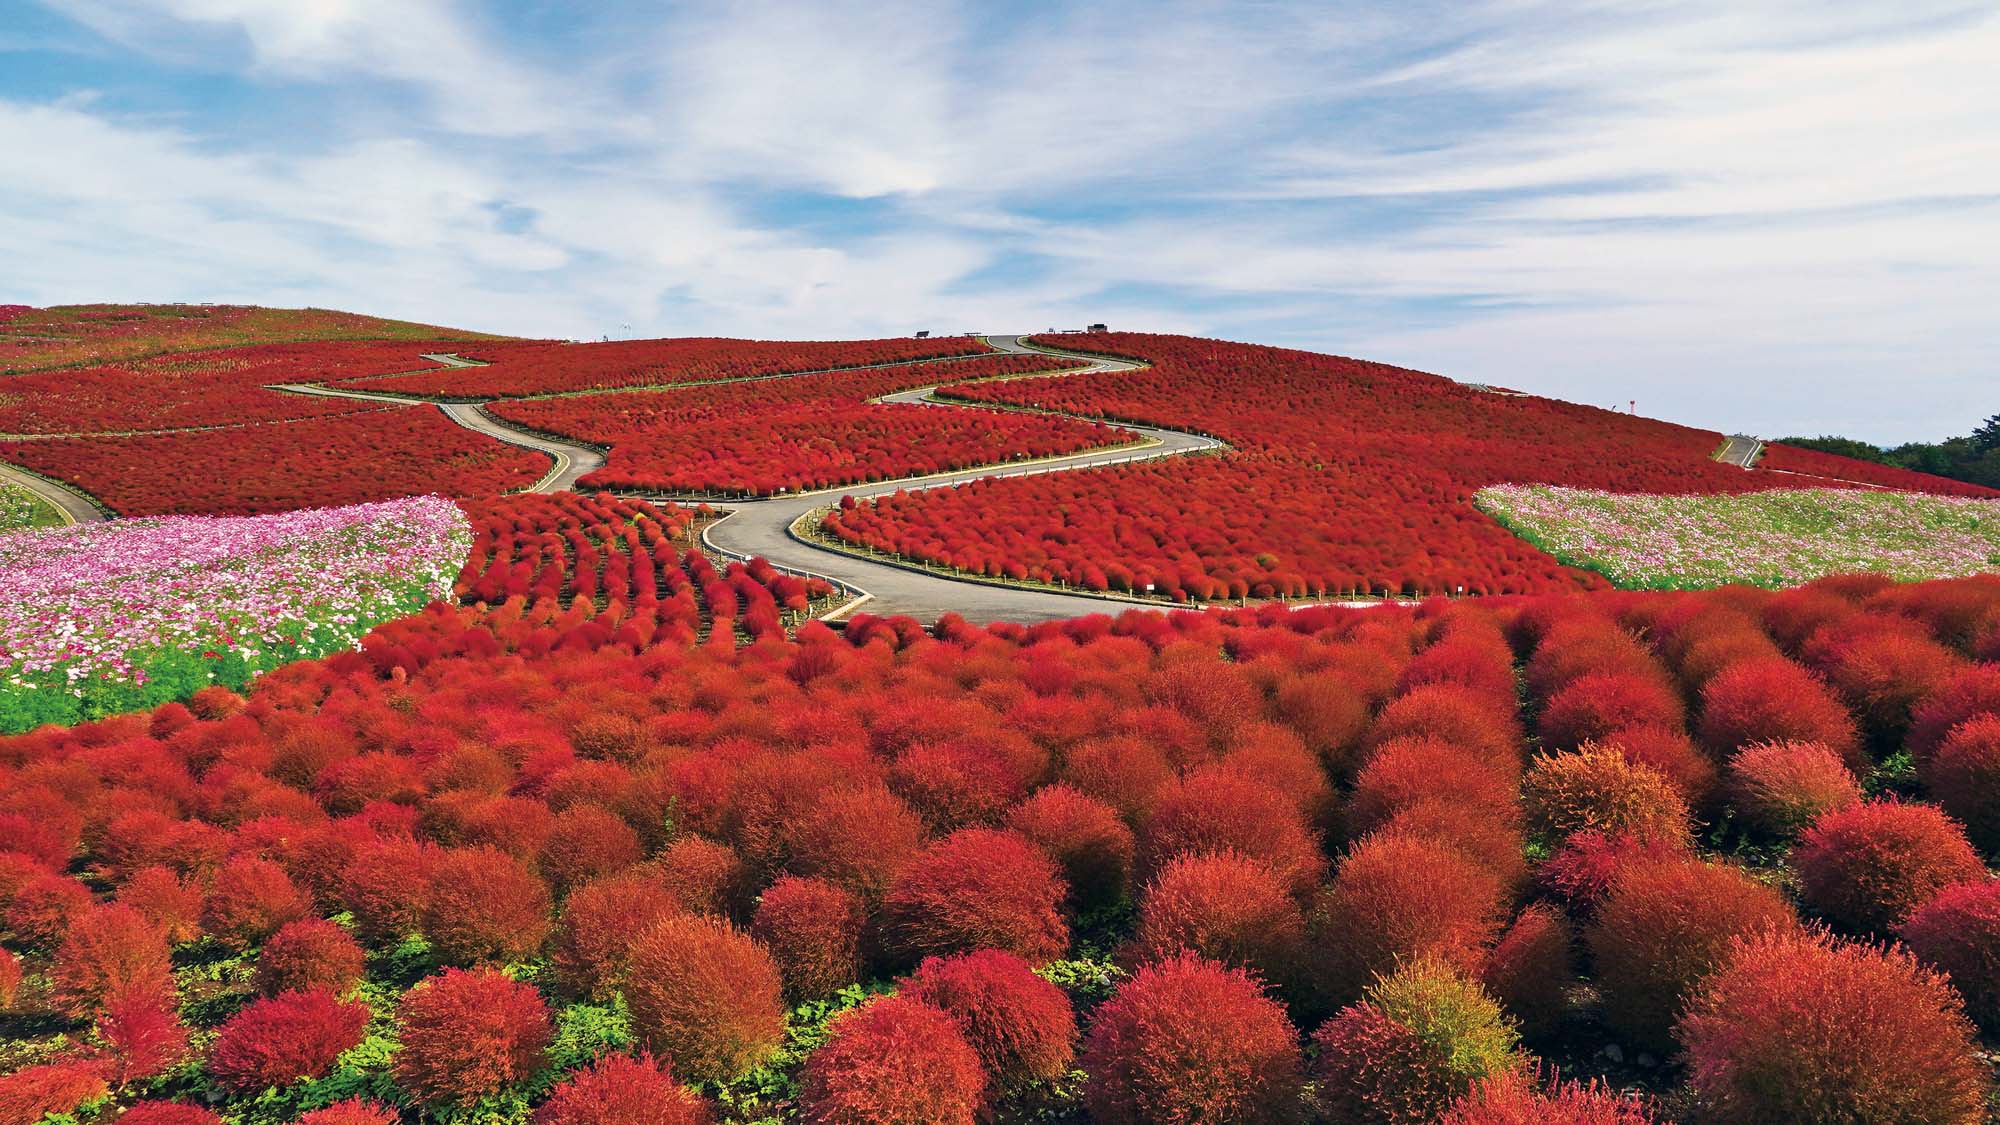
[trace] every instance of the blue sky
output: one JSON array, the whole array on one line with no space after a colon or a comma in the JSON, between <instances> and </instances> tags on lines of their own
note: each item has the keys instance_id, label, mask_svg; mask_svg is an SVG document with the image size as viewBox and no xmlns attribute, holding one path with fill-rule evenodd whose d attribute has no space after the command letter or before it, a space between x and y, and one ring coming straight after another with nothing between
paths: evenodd
<instances>
[{"instance_id":1,"label":"blue sky","mask_svg":"<svg viewBox=\"0 0 2000 1125\"><path fill-rule=\"evenodd\" d=\"M1357 355L1730 430L1842 432L1888 442L1965 432L2000 401L2000 3L1865 0L1119 4L453 2L449 0L0 0L0 301L211 300L334 307L530 335L872 336L917 330L1027 330L1099 320Z\"/></svg>"}]
</instances>

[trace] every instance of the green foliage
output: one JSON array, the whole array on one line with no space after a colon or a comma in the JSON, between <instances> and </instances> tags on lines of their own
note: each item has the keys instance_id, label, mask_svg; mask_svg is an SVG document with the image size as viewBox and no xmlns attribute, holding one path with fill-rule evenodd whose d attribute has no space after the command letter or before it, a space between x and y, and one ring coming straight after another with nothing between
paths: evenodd
<instances>
[{"instance_id":1,"label":"green foliage","mask_svg":"<svg viewBox=\"0 0 2000 1125\"><path fill-rule=\"evenodd\" d=\"M1967 436L1949 438L1941 442L1913 442L1886 448L1862 441L1829 435L1817 437L1791 437L1780 439L1782 444L1815 450L2000 489L2000 414L1986 419Z\"/></svg>"},{"instance_id":2,"label":"green foliage","mask_svg":"<svg viewBox=\"0 0 2000 1125\"><path fill-rule=\"evenodd\" d=\"M1108 958L1080 958L1052 961L1035 970L1037 975L1064 990L1079 1011L1086 1012L1109 997L1129 974Z\"/></svg>"},{"instance_id":3,"label":"green foliage","mask_svg":"<svg viewBox=\"0 0 2000 1125\"><path fill-rule=\"evenodd\" d=\"M1430 1047L1454 1075L1469 1080L1496 1073L1513 1065L1520 1036L1496 1003L1477 984L1463 978L1439 962L1419 959L1376 981L1368 992L1368 1000Z\"/></svg>"},{"instance_id":4,"label":"green foliage","mask_svg":"<svg viewBox=\"0 0 2000 1125\"><path fill-rule=\"evenodd\" d=\"M845 986L831 997L802 1004L787 1013L786 1040L774 1057L738 1081L705 1091L713 1095L727 1119L753 1125L784 1120L784 1109L798 1097L798 1069L807 1057L829 1038L831 1021L840 1014L858 1006L875 996L894 993L894 987L882 981Z\"/></svg>"},{"instance_id":5,"label":"green foliage","mask_svg":"<svg viewBox=\"0 0 2000 1125\"><path fill-rule=\"evenodd\" d=\"M555 1030L548 1052L548 1079L545 1083L538 1078L537 1085L545 1087L553 1084L563 1074L587 1065L604 1053L628 1049L634 1041L629 1022L629 1013L622 995L616 995L610 1005L578 1003L558 1009L555 1019Z\"/></svg>"}]
</instances>

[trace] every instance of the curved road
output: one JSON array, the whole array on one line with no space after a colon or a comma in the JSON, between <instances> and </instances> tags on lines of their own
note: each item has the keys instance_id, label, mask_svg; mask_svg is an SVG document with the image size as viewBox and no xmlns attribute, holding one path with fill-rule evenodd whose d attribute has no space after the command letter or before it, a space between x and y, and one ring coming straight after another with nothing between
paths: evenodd
<instances>
[{"instance_id":1,"label":"curved road","mask_svg":"<svg viewBox=\"0 0 2000 1125\"><path fill-rule=\"evenodd\" d=\"M719 553L741 557L762 556L780 568L835 579L868 595L863 602L870 613L907 615L928 621L953 611L975 622L1065 619L1095 612L1117 612L1134 603L1160 608L1156 600L1140 603L946 578L912 567L858 557L803 541L790 532L794 522L844 495L866 498L900 491L943 487L990 477L1029 475L1201 452L1226 447L1220 440L1187 432L1120 423L1121 428L1139 434L1148 444L1035 461L758 499L709 501L730 511L703 532L704 543ZM577 479L605 463L599 450L515 428L486 414L483 404L434 404L456 423L497 439L543 452L555 459L555 467L528 491L551 492L574 489ZM1056 354L1087 360L1091 366L1069 370L1069 374L1140 369L1144 364L1027 346L1020 336L985 337L999 351L1023 354ZM271 388L296 393L421 406L412 399L310 384L285 384ZM935 385L887 395L877 401L957 409L981 408L931 399ZM455 366L474 365L453 355L430 355L425 358Z\"/></svg>"},{"instance_id":2,"label":"curved road","mask_svg":"<svg viewBox=\"0 0 2000 1125\"><path fill-rule=\"evenodd\" d=\"M107 517L87 495L71 487L16 468L6 464L0 464L0 480L22 487L34 493L57 510L66 525L99 522Z\"/></svg>"},{"instance_id":3,"label":"curved road","mask_svg":"<svg viewBox=\"0 0 2000 1125\"><path fill-rule=\"evenodd\" d=\"M927 621L953 611L975 622L1002 620L1029 622L1069 618L1096 612L1117 613L1133 602L956 580L826 549L792 537L789 527L801 517L846 495L863 498L895 492L946 486L985 478L1073 470L1099 465L1200 452L1225 447L1219 440L1191 433L1127 424L1120 426L1154 442L1145 448L1084 453L1028 464L969 470L913 480L888 481L757 500L728 502L733 514L705 529L704 541L726 554L761 555L776 565L836 578L872 595L864 609L877 615L904 614ZM1092 362L1090 367L1074 369L1067 374L1138 369L1142 364L1077 355ZM1034 353L1043 350L1022 345L1020 336L989 336L988 341L1005 352ZM933 388L921 388L886 397L881 401L946 406L925 398Z\"/></svg>"}]
</instances>

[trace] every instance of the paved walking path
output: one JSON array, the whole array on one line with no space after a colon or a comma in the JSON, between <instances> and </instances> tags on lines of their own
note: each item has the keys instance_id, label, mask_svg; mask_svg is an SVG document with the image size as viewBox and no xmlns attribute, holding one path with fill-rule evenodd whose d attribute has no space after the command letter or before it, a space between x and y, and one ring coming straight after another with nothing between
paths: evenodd
<instances>
[{"instance_id":1,"label":"paved walking path","mask_svg":"<svg viewBox=\"0 0 2000 1125\"><path fill-rule=\"evenodd\" d=\"M88 496L76 489L0 462L0 480L15 484L33 492L56 509L66 524L74 524L100 522L106 518L104 514Z\"/></svg>"},{"instance_id":2,"label":"paved walking path","mask_svg":"<svg viewBox=\"0 0 2000 1125\"><path fill-rule=\"evenodd\" d=\"M1715 454L1715 459L1723 463L1749 469L1753 467L1758 456L1762 451L1764 443L1760 440L1747 435L1729 435L1722 449Z\"/></svg>"}]
</instances>

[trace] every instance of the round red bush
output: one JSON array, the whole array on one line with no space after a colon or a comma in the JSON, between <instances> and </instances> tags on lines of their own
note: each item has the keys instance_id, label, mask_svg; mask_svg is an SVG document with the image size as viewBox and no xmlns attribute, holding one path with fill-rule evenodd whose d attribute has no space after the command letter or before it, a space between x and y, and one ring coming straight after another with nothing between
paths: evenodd
<instances>
[{"instance_id":1,"label":"round red bush","mask_svg":"<svg viewBox=\"0 0 2000 1125\"><path fill-rule=\"evenodd\" d=\"M559 896L573 887L633 865L643 857L638 833L621 817L596 805L583 804L571 807L555 815L549 834L542 842L539 859L540 871Z\"/></svg>"},{"instance_id":2,"label":"round red bush","mask_svg":"<svg viewBox=\"0 0 2000 1125\"><path fill-rule=\"evenodd\" d=\"M1978 1123L1984 1121L1988 1071L1976 1054L1972 1029L1949 985L1898 947L1885 950L1797 931L1745 940L1691 1002L1676 1032L1688 1060L1689 1086L1705 1121L1752 1123L1794 1121Z\"/></svg>"},{"instance_id":3,"label":"round red bush","mask_svg":"<svg viewBox=\"0 0 2000 1125\"><path fill-rule=\"evenodd\" d=\"M1949 813L1964 823L1969 839L1989 853L2000 852L2000 714L1974 716L1952 730L1933 753L1918 763L1918 773L1928 793Z\"/></svg>"},{"instance_id":4,"label":"round red bush","mask_svg":"<svg viewBox=\"0 0 2000 1125\"><path fill-rule=\"evenodd\" d=\"M1645 726L1679 728L1684 720L1682 700L1659 675L1608 671L1581 675L1547 700L1537 724L1545 751L1571 751L1586 742L1601 741L1620 729Z\"/></svg>"},{"instance_id":5,"label":"round red bush","mask_svg":"<svg viewBox=\"0 0 2000 1125\"><path fill-rule=\"evenodd\" d=\"M405 992L398 1005L397 1016L402 1047L394 1056L392 1070L400 1087L427 1106L466 1103L524 1082L542 1066L552 1030L547 1009L537 991L494 970L465 971L448 969Z\"/></svg>"},{"instance_id":6,"label":"round red bush","mask_svg":"<svg viewBox=\"0 0 2000 1125\"><path fill-rule=\"evenodd\" d=\"M883 907L885 942L910 960L980 948L1003 949L1037 964L1063 956L1070 936L1059 910L1067 891L1053 863L1025 838L1008 830L964 829L932 845L901 873Z\"/></svg>"},{"instance_id":7,"label":"round red bush","mask_svg":"<svg viewBox=\"0 0 2000 1125\"><path fill-rule=\"evenodd\" d=\"M1543 756L1532 764L1523 779L1522 798L1530 827L1557 844L1576 832L1593 831L1652 839L1683 839L1689 834L1690 813L1677 788L1656 770L1632 763L1621 751L1592 745L1579 751Z\"/></svg>"},{"instance_id":8,"label":"round red bush","mask_svg":"<svg viewBox=\"0 0 2000 1125\"><path fill-rule=\"evenodd\" d=\"M1985 867L1957 824L1936 807L1922 803L1879 800L1831 810L1819 817L1802 837L1790 860L1799 877L1801 898L1808 907L1837 926L1858 933L1887 933L1945 886L1985 878Z\"/></svg>"},{"instance_id":9,"label":"round red bush","mask_svg":"<svg viewBox=\"0 0 2000 1125\"><path fill-rule=\"evenodd\" d=\"M1494 701L1466 689L1447 685L1431 685L1406 692L1386 704L1368 731L1367 745L1375 748L1400 737L1431 736L1468 748L1495 762L1520 762L1523 736L1510 708L1502 709Z\"/></svg>"},{"instance_id":10,"label":"round red bush","mask_svg":"<svg viewBox=\"0 0 2000 1125\"><path fill-rule=\"evenodd\" d=\"M625 994L635 1034L653 1051L670 1060L675 1074L686 1081L733 1081L769 1058L783 1042L785 1022L781 979L776 964L761 946L720 919L679 914L658 921L635 937L628 956Z\"/></svg>"},{"instance_id":11,"label":"round red bush","mask_svg":"<svg viewBox=\"0 0 2000 1125\"><path fill-rule=\"evenodd\" d=\"M1433 840L1399 834L1376 834L1353 845L1315 904L1310 921L1311 948L1319 959L1315 969L1328 999L1338 1006L1358 997L1369 981L1407 958L1431 955L1465 971L1476 968L1504 920L1505 889L1498 877L1456 848Z\"/></svg>"},{"instance_id":12,"label":"round red bush","mask_svg":"<svg viewBox=\"0 0 2000 1125\"><path fill-rule=\"evenodd\" d=\"M631 869L577 888L564 903L552 958L561 985L575 995L607 1000L619 986L632 938L658 920L685 912L677 896L649 871Z\"/></svg>"},{"instance_id":13,"label":"round red bush","mask_svg":"<svg viewBox=\"0 0 2000 1125\"><path fill-rule=\"evenodd\" d=\"M1185 854L1171 861L1145 890L1129 950L1130 957L1139 962L1164 960L1184 952L1246 970L1283 987L1299 981L1305 919L1295 898L1268 865L1236 853Z\"/></svg>"},{"instance_id":14,"label":"round red bush","mask_svg":"<svg viewBox=\"0 0 2000 1125\"><path fill-rule=\"evenodd\" d=\"M339 1055L361 1042L370 1011L362 1002L343 1003L329 990L317 989L254 1000L223 1024L209 1053L208 1068L222 1085L242 1092L282 1086L326 1075Z\"/></svg>"},{"instance_id":15,"label":"round red bush","mask_svg":"<svg viewBox=\"0 0 2000 1125\"><path fill-rule=\"evenodd\" d=\"M1923 962L1944 972L1964 999L1969 1015L1986 1029L2000 1028L2000 880L1989 879L1948 886L1919 908L1900 927L1898 935Z\"/></svg>"},{"instance_id":16,"label":"round red bush","mask_svg":"<svg viewBox=\"0 0 2000 1125\"><path fill-rule=\"evenodd\" d=\"M1546 903L1534 903L1523 910L1481 962L1477 976L1484 987L1518 1023L1524 1035L1534 1039L1556 1030L1568 1007L1567 992L1575 980L1575 940L1571 927L1560 910Z\"/></svg>"},{"instance_id":17,"label":"round red bush","mask_svg":"<svg viewBox=\"0 0 2000 1125\"><path fill-rule=\"evenodd\" d=\"M202 889L193 877L182 878L163 866L149 866L132 874L117 890L116 901L133 907L149 918L161 931L170 945L191 943L200 937L203 900Z\"/></svg>"},{"instance_id":18,"label":"round red bush","mask_svg":"<svg viewBox=\"0 0 2000 1125\"><path fill-rule=\"evenodd\" d=\"M1619 871L1586 934L1607 1025L1641 1046L1660 1049L1670 1046L1673 1021L1691 992L1728 957L1735 938L1796 927L1796 916L1783 894L1733 867L1691 859L1630 862Z\"/></svg>"},{"instance_id":19,"label":"round red bush","mask_svg":"<svg viewBox=\"0 0 2000 1125\"><path fill-rule=\"evenodd\" d=\"M996 950L981 950L970 954L924 960L900 993L932 1005L951 1015L977 1053L992 1081L1003 1090L1041 1081L1053 1081L1063 1076L1073 1063L1076 1026L1070 1002L1060 988L1036 975L1028 964L1016 956Z\"/></svg>"},{"instance_id":20,"label":"round red bush","mask_svg":"<svg viewBox=\"0 0 2000 1125\"><path fill-rule=\"evenodd\" d=\"M41 1122L46 1115L71 1113L86 1103L105 1097L109 1092L101 1063L94 1060L67 1060L26 1066L0 1077L0 1121L25 1125Z\"/></svg>"},{"instance_id":21,"label":"round red bush","mask_svg":"<svg viewBox=\"0 0 2000 1125\"><path fill-rule=\"evenodd\" d=\"M1826 811L1855 804L1863 798L1860 784L1838 755L1820 744L1808 742L1766 742L1742 747L1730 761L1730 791L1732 804L1746 823L1760 831L1783 837L1795 835Z\"/></svg>"},{"instance_id":22,"label":"round red bush","mask_svg":"<svg viewBox=\"0 0 2000 1125\"><path fill-rule=\"evenodd\" d=\"M950 1014L917 999L900 995L877 998L834 1019L827 1042L809 1056L800 1078L800 1104L803 1120L818 1125L971 1125L983 1103L985 1080L978 1056Z\"/></svg>"},{"instance_id":23,"label":"round red bush","mask_svg":"<svg viewBox=\"0 0 2000 1125\"><path fill-rule=\"evenodd\" d=\"M52 1000L61 1011L78 1018L92 1018L110 998L120 994L172 998L174 989L168 946L159 928L135 908L115 903L97 906L80 914L70 925L57 951L51 972Z\"/></svg>"},{"instance_id":24,"label":"round red bush","mask_svg":"<svg viewBox=\"0 0 2000 1125\"><path fill-rule=\"evenodd\" d=\"M1219 767L1199 770L1164 792L1139 834L1139 872L1148 879L1180 854L1232 851L1268 862L1294 892L1304 894L1319 883L1325 871L1325 860L1296 803L1278 789Z\"/></svg>"},{"instance_id":25,"label":"round red bush","mask_svg":"<svg viewBox=\"0 0 2000 1125\"><path fill-rule=\"evenodd\" d=\"M855 791L828 791L783 829L789 868L796 874L820 876L841 884L869 903L879 902L905 865L912 861L923 846L924 829L920 818L886 788L873 787Z\"/></svg>"},{"instance_id":26,"label":"round red bush","mask_svg":"<svg viewBox=\"0 0 2000 1125\"><path fill-rule=\"evenodd\" d=\"M784 875L765 890L758 902L751 925L751 936L768 950L780 970L787 996L796 1001L822 998L861 978L860 942L865 916L861 901L840 885L820 879Z\"/></svg>"},{"instance_id":27,"label":"round red bush","mask_svg":"<svg viewBox=\"0 0 2000 1125\"><path fill-rule=\"evenodd\" d=\"M121 1089L139 1080L157 1077L181 1062L188 1054L189 1036L176 1011L174 994L144 990L118 992L107 998L97 1019L94 1031L109 1051L110 1080Z\"/></svg>"},{"instance_id":28,"label":"round red bush","mask_svg":"<svg viewBox=\"0 0 2000 1125\"><path fill-rule=\"evenodd\" d=\"M1246 973L1192 957L1182 957L1141 967L1094 1013L1081 1061L1087 1077L1083 1101L1097 1125L1151 1125L1155 1123L1237 1122L1260 1125L1295 1122L1301 1118L1300 1055L1296 1031L1281 1008Z\"/></svg>"},{"instance_id":29,"label":"round red bush","mask_svg":"<svg viewBox=\"0 0 2000 1125\"><path fill-rule=\"evenodd\" d=\"M94 898L89 888L74 878L64 875L45 873L31 878L18 889L6 912L7 926L23 944L50 949L61 941L73 917L83 914L94 906Z\"/></svg>"},{"instance_id":30,"label":"round red bush","mask_svg":"<svg viewBox=\"0 0 2000 1125\"><path fill-rule=\"evenodd\" d=\"M119 1125L222 1125L222 1119L207 1108L189 1103L161 1101L147 1101L133 1105L116 1119Z\"/></svg>"},{"instance_id":31,"label":"round red bush","mask_svg":"<svg viewBox=\"0 0 2000 1125\"><path fill-rule=\"evenodd\" d=\"M1982 663L1966 668L1940 685L1928 696L1914 707L1906 744L1912 756L1920 763L1939 748L1950 732L1969 719L1982 714L2000 714L2000 663Z\"/></svg>"},{"instance_id":32,"label":"round red bush","mask_svg":"<svg viewBox=\"0 0 2000 1125\"><path fill-rule=\"evenodd\" d=\"M1348 832L1360 836L1377 829L1403 810L1420 801L1446 797L1453 802L1499 815L1509 815L1518 795L1519 771L1509 763L1498 761L1461 746L1433 737L1400 738L1380 745L1368 757L1356 777L1346 815Z\"/></svg>"},{"instance_id":33,"label":"round red bush","mask_svg":"<svg viewBox=\"0 0 2000 1125\"><path fill-rule=\"evenodd\" d=\"M423 932L446 962L464 965L485 961L523 960L538 951L551 929L549 892L543 881L512 855L492 847L447 850L434 863L423 919Z\"/></svg>"},{"instance_id":34,"label":"round red bush","mask_svg":"<svg viewBox=\"0 0 2000 1125\"><path fill-rule=\"evenodd\" d=\"M1172 783L1176 775L1163 750L1149 741L1123 735L1087 740L1071 748L1064 761L1063 778L1083 793L1112 805L1128 818L1141 819L1152 810L1162 792Z\"/></svg>"},{"instance_id":35,"label":"round red bush","mask_svg":"<svg viewBox=\"0 0 2000 1125\"><path fill-rule=\"evenodd\" d=\"M353 915L358 935L370 944L394 942L421 929L425 907L430 895L432 869L438 858L437 850L399 839L363 849L340 873L340 899Z\"/></svg>"},{"instance_id":36,"label":"round red bush","mask_svg":"<svg viewBox=\"0 0 2000 1125\"><path fill-rule=\"evenodd\" d=\"M1741 660L1718 671L1701 690L1700 738L1716 757L1727 760L1737 749L1753 743L1773 741L1805 741L1821 743L1852 765L1862 765L1861 744L1856 722L1823 681L1798 664L1779 656Z\"/></svg>"},{"instance_id":37,"label":"round red bush","mask_svg":"<svg viewBox=\"0 0 2000 1125\"><path fill-rule=\"evenodd\" d=\"M1605 748L1619 750L1632 764L1656 771L1674 786L1690 809L1699 814L1709 811L1717 795L1718 773L1715 762L1680 729L1660 726L1626 727L1612 732L1603 740Z\"/></svg>"},{"instance_id":38,"label":"round red bush","mask_svg":"<svg viewBox=\"0 0 2000 1125\"><path fill-rule=\"evenodd\" d=\"M656 857L644 865L647 872L673 893L686 911L738 917L747 912L753 887L753 875L743 858L727 844L696 835L687 835L671 843Z\"/></svg>"},{"instance_id":39,"label":"round red bush","mask_svg":"<svg viewBox=\"0 0 2000 1125\"><path fill-rule=\"evenodd\" d=\"M242 856L228 861L217 873L204 903L203 927L210 935L239 950L259 945L285 924L307 916L313 908L309 896L297 888L279 864L251 856Z\"/></svg>"},{"instance_id":40,"label":"round red bush","mask_svg":"<svg viewBox=\"0 0 2000 1125\"><path fill-rule=\"evenodd\" d=\"M648 1053L635 1057L620 1053L604 1054L588 1067L571 1073L564 1081L555 1087L533 1116L534 1125L705 1125L711 1119L705 1104L695 1093L679 1085Z\"/></svg>"},{"instance_id":41,"label":"round red bush","mask_svg":"<svg viewBox=\"0 0 2000 1125\"><path fill-rule=\"evenodd\" d=\"M1115 903L1126 895L1136 846L1135 837L1116 809L1065 784L1045 786L1009 811L1005 825L1029 839L1057 864L1069 889L1070 900L1077 909L1086 910Z\"/></svg>"},{"instance_id":42,"label":"round red bush","mask_svg":"<svg viewBox=\"0 0 2000 1125\"><path fill-rule=\"evenodd\" d=\"M258 955L254 986L263 994L270 997L281 992L324 987L343 996L359 982L364 970L364 952L351 936L337 924L320 918L308 918L286 924L266 943Z\"/></svg>"}]
</instances>

